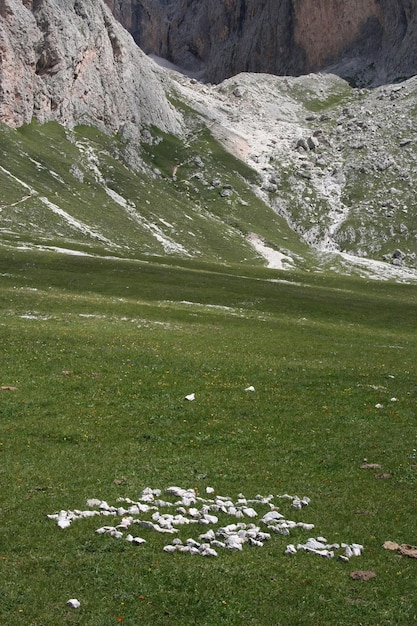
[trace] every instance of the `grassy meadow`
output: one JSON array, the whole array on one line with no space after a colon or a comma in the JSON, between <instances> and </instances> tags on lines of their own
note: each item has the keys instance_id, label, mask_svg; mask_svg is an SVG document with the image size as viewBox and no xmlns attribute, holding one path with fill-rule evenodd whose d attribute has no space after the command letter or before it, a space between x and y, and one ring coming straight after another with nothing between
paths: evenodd
<instances>
[{"instance_id":1,"label":"grassy meadow","mask_svg":"<svg viewBox=\"0 0 417 626\"><path fill-rule=\"evenodd\" d=\"M362 281L351 278L191 262L116 260L2 248L0 252L0 315L1 367L0 390L0 507L1 585L0 624L7 626L110 625L318 625L408 625L417 621L416 561L382 549L385 540L417 544L415 514L417 426L416 413L417 294L415 286ZM75 521L63 530L46 516L64 509L85 509L88 497L115 503L119 497L135 500L145 487L164 489L172 485L195 489L203 496L208 486L229 497L290 493L312 498L309 506L297 512L281 501L279 510L292 519L315 524L314 531L295 530L287 537L276 534L261 548L245 545L242 552L220 550L216 559L162 551L171 538L141 527L138 532L148 542L141 546L94 533L103 523L118 524L95 518ZM310 554L284 555L285 546L322 535L330 542L363 543L365 552L347 563ZM351 580L350 573L357 569L374 571L377 577L365 582ZM178 534L184 540L206 530L186 527ZM365 461L382 465L380 470L360 469ZM65 605L71 597L82 602L78 610ZM188 402L183 398L193 391L196 400Z\"/></svg>"}]
</instances>

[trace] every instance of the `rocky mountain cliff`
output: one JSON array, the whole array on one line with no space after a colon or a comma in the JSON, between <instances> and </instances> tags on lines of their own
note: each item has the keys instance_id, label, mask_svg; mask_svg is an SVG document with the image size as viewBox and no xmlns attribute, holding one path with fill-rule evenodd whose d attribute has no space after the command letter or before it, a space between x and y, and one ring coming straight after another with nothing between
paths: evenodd
<instances>
[{"instance_id":1,"label":"rocky mountain cliff","mask_svg":"<svg viewBox=\"0 0 417 626\"><path fill-rule=\"evenodd\" d=\"M154 124L167 131L180 132L180 117L167 100L162 84L164 80L156 66L134 44L130 35L114 18L101 0L73 0L66 2L53 0L0 0L0 120L13 127L17 127L35 118L41 122L56 120L70 127L82 123L92 123L115 132L124 131L128 136L136 137L144 126Z\"/></svg>"},{"instance_id":2,"label":"rocky mountain cliff","mask_svg":"<svg viewBox=\"0 0 417 626\"><path fill-rule=\"evenodd\" d=\"M262 72L280 75L299 75L328 68L355 84L381 84L414 75L417 71L417 4L412 0L204 0L106 0L117 18L122 22L145 52L163 57L191 72L196 72L207 81L216 83L241 72Z\"/></svg>"}]
</instances>

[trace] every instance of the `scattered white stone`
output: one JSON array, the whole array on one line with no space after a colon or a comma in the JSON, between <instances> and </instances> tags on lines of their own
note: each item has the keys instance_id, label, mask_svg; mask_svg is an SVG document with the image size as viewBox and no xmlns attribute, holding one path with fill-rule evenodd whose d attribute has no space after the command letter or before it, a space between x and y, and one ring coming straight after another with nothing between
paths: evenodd
<instances>
[{"instance_id":1,"label":"scattered white stone","mask_svg":"<svg viewBox=\"0 0 417 626\"><path fill-rule=\"evenodd\" d=\"M213 530L211 529L206 532L206 533L199 535L199 539L203 541L210 542L214 540L215 540L215 534Z\"/></svg>"},{"instance_id":2,"label":"scattered white stone","mask_svg":"<svg viewBox=\"0 0 417 626\"><path fill-rule=\"evenodd\" d=\"M284 517L283 515L276 511L270 511L264 515L261 521L266 524L268 524L277 520L283 519Z\"/></svg>"},{"instance_id":3,"label":"scattered white stone","mask_svg":"<svg viewBox=\"0 0 417 626\"><path fill-rule=\"evenodd\" d=\"M67 605L72 608L79 608L81 604L80 603L77 599L71 599L67 601Z\"/></svg>"},{"instance_id":4,"label":"scattered white stone","mask_svg":"<svg viewBox=\"0 0 417 626\"><path fill-rule=\"evenodd\" d=\"M377 403L375 406L375 408L380 409L384 408L384 405L383 404Z\"/></svg>"},{"instance_id":5,"label":"scattered white stone","mask_svg":"<svg viewBox=\"0 0 417 626\"><path fill-rule=\"evenodd\" d=\"M228 537L227 538L225 542L226 546L227 549L232 550L236 550L240 551L243 549L243 545L242 538L237 535L232 535Z\"/></svg>"},{"instance_id":6,"label":"scattered white stone","mask_svg":"<svg viewBox=\"0 0 417 626\"><path fill-rule=\"evenodd\" d=\"M201 556L208 557L217 557L218 555L218 553L213 548L209 547L208 547L203 550L200 551Z\"/></svg>"},{"instance_id":7,"label":"scattered white stone","mask_svg":"<svg viewBox=\"0 0 417 626\"><path fill-rule=\"evenodd\" d=\"M364 550L364 546L360 544L354 544L356 543L350 545L350 547L353 553L353 556L360 556L362 555Z\"/></svg>"},{"instance_id":8,"label":"scattered white stone","mask_svg":"<svg viewBox=\"0 0 417 626\"><path fill-rule=\"evenodd\" d=\"M168 553L172 553L176 552L176 546L174 545L166 545L165 547L164 545L163 551Z\"/></svg>"},{"instance_id":9,"label":"scattered white stone","mask_svg":"<svg viewBox=\"0 0 417 626\"><path fill-rule=\"evenodd\" d=\"M251 518L254 518L258 516L257 512L252 508L243 508L242 510L245 515Z\"/></svg>"},{"instance_id":10,"label":"scattered white stone","mask_svg":"<svg viewBox=\"0 0 417 626\"><path fill-rule=\"evenodd\" d=\"M395 397L393 397L389 400L392 402L396 402L399 400Z\"/></svg>"},{"instance_id":11,"label":"scattered white stone","mask_svg":"<svg viewBox=\"0 0 417 626\"><path fill-rule=\"evenodd\" d=\"M146 541L146 540L140 537L133 537L133 539L132 541L134 544L141 545L147 542Z\"/></svg>"},{"instance_id":12,"label":"scattered white stone","mask_svg":"<svg viewBox=\"0 0 417 626\"><path fill-rule=\"evenodd\" d=\"M185 400L190 401L196 400L195 399L195 393L190 393L192 394L189 394L185 396Z\"/></svg>"},{"instance_id":13,"label":"scattered white stone","mask_svg":"<svg viewBox=\"0 0 417 626\"><path fill-rule=\"evenodd\" d=\"M97 528L96 533L127 541L132 544L141 545L146 543L146 539L125 533L134 523L149 531L171 534L178 533L182 526L194 524L212 526L218 525L219 519L214 513L222 513L230 517L239 518L249 517L266 526L267 532L261 531L259 524L240 521L215 529L211 528L196 539L189 537L185 543L178 537L162 549L168 553L178 552L209 557L218 556L217 549L242 551L244 546L263 547L265 542L271 539L271 533L288 536L293 529L312 530L315 525L301 521L297 522L286 518L277 508L274 503L274 498L291 500L291 509L301 510L311 502L307 495L302 498L288 494L263 496L258 494L252 499L248 499L241 493L235 501L228 496L217 495L214 500L198 497L196 490L170 486L164 491L170 496L179 500L173 502L157 499L161 494L161 490L148 487L141 492L139 501L135 502L128 498L117 498L118 506L110 506L105 500L93 499L87 500L88 510L64 510L48 515L47 518L55 521L60 528L68 528L73 521L98 516L120 517L120 521L113 526L104 526ZM345 550L337 557L343 561L362 554L364 547L360 544L329 544L324 536L317 536L297 545L289 544L284 554L295 554L300 550L328 558L333 558L336 550ZM265 514L259 514L251 504L258 508L262 506L270 509ZM163 512L163 508L175 508L175 514ZM206 493L214 493L214 488L206 488Z\"/></svg>"},{"instance_id":14,"label":"scattered white stone","mask_svg":"<svg viewBox=\"0 0 417 626\"><path fill-rule=\"evenodd\" d=\"M255 390L254 386L251 385L249 386L246 388L245 387L245 392L254 392Z\"/></svg>"}]
</instances>

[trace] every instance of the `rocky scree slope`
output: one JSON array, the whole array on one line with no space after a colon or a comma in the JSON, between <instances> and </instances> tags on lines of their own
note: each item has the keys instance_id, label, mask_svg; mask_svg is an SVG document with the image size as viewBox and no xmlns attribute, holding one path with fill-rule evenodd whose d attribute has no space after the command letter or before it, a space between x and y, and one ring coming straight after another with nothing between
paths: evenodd
<instances>
[{"instance_id":1,"label":"rocky scree slope","mask_svg":"<svg viewBox=\"0 0 417 626\"><path fill-rule=\"evenodd\" d=\"M342 79L330 74L313 74L297 78L272 76L264 74L240 74L216 86L205 85L175 73L179 93L206 117L210 130L226 148L258 171L262 181L257 193L313 247L324 252L334 251L386 261L395 265L417 266L417 217L415 209L415 192L417 181L417 77L398 84L372 89L355 89Z\"/></svg>"},{"instance_id":2,"label":"rocky scree slope","mask_svg":"<svg viewBox=\"0 0 417 626\"><path fill-rule=\"evenodd\" d=\"M281 75L299 75L328 68L356 85L379 84L409 77L417 73L417 4L411 0L230 0L128 0L106 0L115 15L133 35L144 51L163 57L208 81L217 83L240 72L257 72Z\"/></svg>"}]
</instances>

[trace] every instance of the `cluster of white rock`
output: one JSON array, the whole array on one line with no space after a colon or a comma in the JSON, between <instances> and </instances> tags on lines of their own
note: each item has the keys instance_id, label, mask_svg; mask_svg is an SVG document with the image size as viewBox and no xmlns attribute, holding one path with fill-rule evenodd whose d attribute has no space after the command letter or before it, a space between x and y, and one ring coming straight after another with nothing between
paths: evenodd
<instances>
[{"instance_id":1,"label":"cluster of white rock","mask_svg":"<svg viewBox=\"0 0 417 626\"><path fill-rule=\"evenodd\" d=\"M303 551L307 552L328 558L334 558L336 550L341 550L345 552L338 554L338 559L344 562L348 562L351 556L362 556L364 549L364 545L354 543L350 544L344 543L337 543L329 544L326 538L322 537L309 538L305 544L299 544L296 546L290 543L286 548L285 553L290 555L295 554L299 551Z\"/></svg>"},{"instance_id":2,"label":"cluster of white rock","mask_svg":"<svg viewBox=\"0 0 417 626\"><path fill-rule=\"evenodd\" d=\"M216 528L211 528L198 535L198 540L191 537L184 541L178 537L174 538L170 544L164 546L163 550L168 553L178 552L204 556L218 556L218 549L241 551L245 544L256 547L262 547L275 533L287 537L293 529L313 530L314 524L290 520L280 513L273 499L290 500L292 510L300 510L309 505L310 499L306 496L300 497L287 494L262 496L258 494L252 499L248 499L241 493L234 502L229 496L214 495L210 497L200 497L197 490L171 486L164 491L172 500L163 499L161 489L144 488L137 501L126 498L117 498L118 506L111 506L105 501L97 499L87 499L88 510L65 510L46 516L55 521L59 527L64 529L69 527L73 521L97 516L120 517L122 521L115 525L106 525L95 530L98 535L108 535L138 545L146 543L146 539L132 534L134 526L160 533L177 534L183 526L215 526L219 524L219 517L227 515L240 521ZM296 554L299 550L331 558L335 557L335 550L344 550L338 557L346 562L352 556L359 556L363 551L361 544L329 544L323 537L311 538L304 544L288 545L285 550L285 554ZM261 516L258 512L260 507L270 509ZM212 495L215 489L207 487L207 495ZM243 520L258 519L258 524ZM170 509L174 512L161 512L161 509Z\"/></svg>"}]
</instances>

